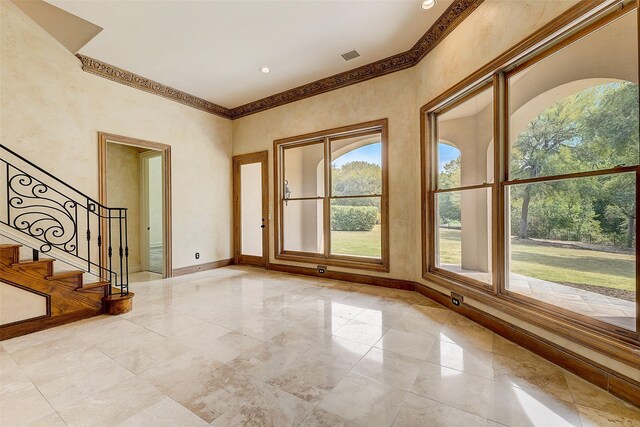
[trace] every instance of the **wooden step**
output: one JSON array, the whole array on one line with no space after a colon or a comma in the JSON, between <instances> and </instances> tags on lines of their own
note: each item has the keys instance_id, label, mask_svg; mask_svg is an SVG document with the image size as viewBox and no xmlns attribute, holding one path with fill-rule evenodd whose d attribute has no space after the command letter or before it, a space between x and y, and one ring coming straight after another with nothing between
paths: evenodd
<instances>
[{"instance_id":1,"label":"wooden step","mask_svg":"<svg viewBox=\"0 0 640 427\"><path fill-rule=\"evenodd\" d=\"M81 270L71 270L69 271L65 271L57 273L55 273L52 275L46 277L47 280L58 280L70 278L74 278L80 276L82 276L85 272Z\"/></svg>"},{"instance_id":2,"label":"wooden step","mask_svg":"<svg viewBox=\"0 0 640 427\"><path fill-rule=\"evenodd\" d=\"M21 261L12 263L11 266L13 269L25 271L31 271L39 273L44 277L49 276L53 274L53 264L55 260L50 258L46 258L35 261Z\"/></svg>"},{"instance_id":3,"label":"wooden step","mask_svg":"<svg viewBox=\"0 0 640 427\"><path fill-rule=\"evenodd\" d=\"M80 292L86 291L84 292L91 290L111 285L109 281L97 281L99 282L95 282L86 284L84 284L76 290Z\"/></svg>"},{"instance_id":4,"label":"wooden step","mask_svg":"<svg viewBox=\"0 0 640 427\"><path fill-rule=\"evenodd\" d=\"M0 263L9 266L15 263L19 262L19 253L21 245L13 244L0 244Z\"/></svg>"},{"instance_id":5,"label":"wooden step","mask_svg":"<svg viewBox=\"0 0 640 427\"><path fill-rule=\"evenodd\" d=\"M0 250L6 250L8 249L19 248L23 246L19 244L0 244Z\"/></svg>"}]
</instances>

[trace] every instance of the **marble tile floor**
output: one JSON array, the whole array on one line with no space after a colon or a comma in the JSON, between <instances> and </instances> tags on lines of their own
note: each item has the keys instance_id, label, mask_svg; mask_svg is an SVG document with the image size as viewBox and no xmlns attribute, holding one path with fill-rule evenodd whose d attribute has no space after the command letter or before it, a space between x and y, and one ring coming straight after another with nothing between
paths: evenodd
<instances>
[{"instance_id":1,"label":"marble tile floor","mask_svg":"<svg viewBox=\"0 0 640 427\"><path fill-rule=\"evenodd\" d=\"M149 275L134 276L141 280L130 287L136 293L133 312L117 317L101 316L0 343L0 425L4 427L29 425L54 426L379 426L640 426L640 411L558 367L416 293L285 274L241 267L229 267L165 280Z\"/></svg>"}]
</instances>

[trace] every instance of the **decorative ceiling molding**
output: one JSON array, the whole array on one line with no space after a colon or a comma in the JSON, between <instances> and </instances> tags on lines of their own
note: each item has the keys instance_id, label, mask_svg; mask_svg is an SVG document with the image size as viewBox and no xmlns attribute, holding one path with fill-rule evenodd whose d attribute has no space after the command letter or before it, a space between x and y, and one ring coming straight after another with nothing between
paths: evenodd
<instances>
[{"instance_id":1,"label":"decorative ceiling molding","mask_svg":"<svg viewBox=\"0 0 640 427\"><path fill-rule=\"evenodd\" d=\"M231 118L235 119L306 98L395 72L410 68L416 65L440 42L485 0L455 0L450 6L412 48L406 51L378 61L341 73L273 95L230 109Z\"/></svg>"},{"instance_id":2,"label":"decorative ceiling molding","mask_svg":"<svg viewBox=\"0 0 640 427\"><path fill-rule=\"evenodd\" d=\"M455 0L411 49L378 61L273 95L230 109L170 87L114 66L80 54L75 55L82 61L82 70L100 76L137 89L143 90L228 119L235 119L334 90L399 71L415 66L455 28L475 10L485 0Z\"/></svg>"},{"instance_id":3,"label":"decorative ceiling molding","mask_svg":"<svg viewBox=\"0 0 640 427\"><path fill-rule=\"evenodd\" d=\"M90 57L79 54L77 56L82 61L82 69L87 72L100 76L125 85L157 95L167 98L197 109L226 118L230 118L229 109L206 100L165 85Z\"/></svg>"}]
</instances>

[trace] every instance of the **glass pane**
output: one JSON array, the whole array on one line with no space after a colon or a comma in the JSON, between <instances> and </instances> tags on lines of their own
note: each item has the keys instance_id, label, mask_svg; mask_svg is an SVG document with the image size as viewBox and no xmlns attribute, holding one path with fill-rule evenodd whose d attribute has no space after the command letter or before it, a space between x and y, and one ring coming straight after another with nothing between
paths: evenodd
<instances>
[{"instance_id":1,"label":"glass pane","mask_svg":"<svg viewBox=\"0 0 640 427\"><path fill-rule=\"evenodd\" d=\"M509 79L510 139L510 179L521 179L611 168L620 165L636 165L640 162L638 108L638 59L637 12L624 16L519 73Z\"/></svg>"},{"instance_id":2,"label":"glass pane","mask_svg":"<svg viewBox=\"0 0 640 427\"><path fill-rule=\"evenodd\" d=\"M331 141L332 165L331 169L332 189L332 196L349 196L378 195L382 194L382 150L381 133L363 135Z\"/></svg>"},{"instance_id":3,"label":"glass pane","mask_svg":"<svg viewBox=\"0 0 640 427\"><path fill-rule=\"evenodd\" d=\"M283 210L283 232L284 236L283 249L287 251L292 251L316 253L324 253L323 238L323 200L289 200L284 203Z\"/></svg>"},{"instance_id":4,"label":"glass pane","mask_svg":"<svg viewBox=\"0 0 640 427\"><path fill-rule=\"evenodd\" d=\"M284 198L324 197L324 142L314 143L314 144L288 148L284 148L284 179L282 193Z\"/></svg>"},{"instance_id":5,"label":"glass pane","mask_svg":"<svg viewBox=\"0 0 640 427\"><path fill-rule=\"evenodd\" d=\"M369 198L348 198L331 200L331 254L366 257L381 258L382 239L380 205L381 197L371 197Z\"/></svg>"},{"instance_id":6,"label":"glass pane","mask_svg":"<svg viewBox=\"0 0 640 427\"><path fill-rule=\"evenodd\" d=\"M443 269L489 284L491 283L491 219L490 212L491 206L490 189L485 188L471 190L455 191L436 194L436 266Z\"/></svg>"},{"instance_id":7,"label":"glass pane","mask_svg":"<svg viewBox=\"0 0 640 427\"><path fill-rule=\"evenodd\" d=\"M514 185L509 188L510 208L510 270L507 289L511 291L631 330L635 330L636 266L635 249L636 182L634 173L612 175L539 183Z\"/></svg>"},{"instance_id":8,"label":"glass pane","mask_svg":"<svg viewBox=\"0 0 640 427\"><path fill-rule=\"evenodd\" d=\"M438 189L452 188L493 182L493 88L491 87L456 106L450 110L437 116L438 135L439 141L437 148L439 174Z\"/></svg>"},{"instance_id":9,"label":"glass pane","mask_svg":"<svg viewBox=\"0 0 640 427\"><path fill-rule=\"evenodd\" d=\"M252 163L240 165L241 201L241 252L243 255L262 256L262 219L262 163Z\"/></svg>"},{"instance_id":10,"label":"glass pane","mask_svg":"<svg viewBox=\"0 0 640 427\"><path fill-rule=\"evenodd\" d=\"M462 186L461 181L461 155L460 150L453 146L446 143L440 142L438 145L438 189L445 189L454 188Z\"/></svg>"}]
</instances>

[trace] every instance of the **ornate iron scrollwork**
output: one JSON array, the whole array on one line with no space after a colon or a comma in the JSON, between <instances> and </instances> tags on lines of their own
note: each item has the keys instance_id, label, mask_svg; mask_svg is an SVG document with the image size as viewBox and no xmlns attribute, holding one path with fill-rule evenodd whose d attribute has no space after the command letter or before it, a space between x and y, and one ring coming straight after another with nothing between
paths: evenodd
<instances>
[{"instance_id":1,"label":"ornate iron scrollwork","mask_svg":"<svg viewBox=\"0 0 640 427\"><path fill-rule=\"evenodd\" d=\"M70 253L76 253L77 249L76 239L77 235L77 206L76 202L49 187L40 181L15 168L9 168L11 174L8 183L9 221L14 228L29 235L43 243L39 250L44 253L48 252L53 248L57 248Z\"/></svg>"}]
</instances>

